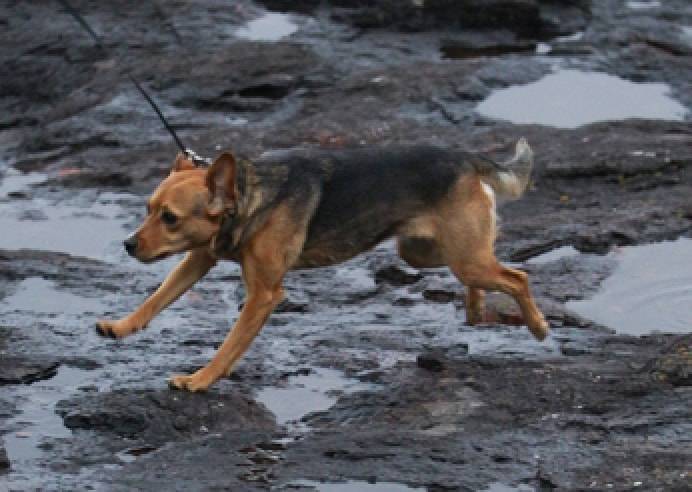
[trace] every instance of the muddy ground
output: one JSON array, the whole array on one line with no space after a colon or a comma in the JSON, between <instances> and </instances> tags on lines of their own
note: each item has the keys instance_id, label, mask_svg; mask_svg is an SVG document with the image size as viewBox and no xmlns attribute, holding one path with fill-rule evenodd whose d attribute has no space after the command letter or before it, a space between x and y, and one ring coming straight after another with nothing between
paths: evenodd
<instances>
[{"instance_id":1,"label":"muddy ground","mask_svg":"<svg viewBox=\"0 0 692 492\"><path fill-rule=\"evenodd\" d=\"M100 52L55 1L0 3L0 146L2 165L0 279L0 490L342 490L321 482L348 482L353 490L426 490L688 490L690 483L691 334L665 334L665 319L642 338L615 331L569 311L564 303L593 296L615 267L612 249L689 236L692 228L692 132L689 113L679 121L633 119L595 123L572 129L517 124L483 117L473 109L494 90L535 81L557 67L606 72L636 82L665 82L679 104L692 109L692 8L684 0L669 0L651 8L630 8L622 1L358 1L73 1L104 38L111 53ZM96 318L125 315L156 287L175 260L144 267L127 258L116 242L143 217L144 197L168 171L177 148L122 73L127 69L148 86L187 144L208 157L225 147L249 157L267 149L305 145L337 147L431 140L505 159L518 136L527 136L538 158L533 185L522 200L502 206L498 256L529 271L533 289L554 330L546 342L533 341L510 301L497 294L488 299L496 322L475 329L464 324L462 288L446 270L415 271L399 261L390 242L342 265L288 276L287 297L233 375L202 396L168 391L166 377L204 365L224 336L243 298L238 267L222 264L143 332L123 341L101 340L92 329ZM239 38L240 29L266 11L292 12L295 32L277 41ZM539 263L530 258L565 245L582 253Z\"/></svg>"}]
</instances>

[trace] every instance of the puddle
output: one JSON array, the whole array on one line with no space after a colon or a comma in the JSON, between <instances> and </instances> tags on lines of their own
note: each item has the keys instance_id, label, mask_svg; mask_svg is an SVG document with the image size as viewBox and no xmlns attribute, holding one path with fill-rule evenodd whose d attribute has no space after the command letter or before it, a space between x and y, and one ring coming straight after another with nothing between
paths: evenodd
<instances>
[{"instance_id":1,"label":"puddle","mask_svg":"<svg viewBox=\"0 0 692 492\"><path fill-rule=\"evenodd\" d=\"M8 421L7 426L13 430L2 437L12 467L7 477L9 489L16 485L17 490L27 490L27 487L42 487L40 460L43 454L43 447L50 446L47 442L56 439L69 438L73 432L64 426L62 418L55 411L55 404L92 379L96 372L62 365L54 378L29 385L16 387L15 401L21 402L19 409L21 413Z\"/></svg>"},{"instance_id":2,"label":"puddle","mask_svg":"<svg viewBox=\"0 0 692 492\"><path fill-rule=\"evenodd\" d=\"M264 404L275 416L279 425L298 422L302 417L314 412L326 410L336 403L338 396L334 393L349 393L370 388L372 386L356 380L345 378L342 372L332 369L316 368L310 374L291 377L289 381L289 386L284 388L270 387L265 388L258 392L256 400Z\"/></svg>"},{"instance_id":3,"label":"puddle","mask_svg":"<svg viewBox=\"0 0 692 492\"><path fill-rule=\"evenodd\" d=\"M311 487L320 492L408 492L417 491L424 492L426 488L412 487L402 484L391 482L379 482L373 483L362 481L356 481L352 480L344 482L323 482L306 480L291 481L289 485L294 486Z\"/></svg>"},{"instance_id":4,"label":"puddle","mask_svg":"<svg viewBox=\"0 0 692 492\"><path fill-rule=\"evenodd\" d=\"M48 177L40 173L28 173L24 174L12 168L8 168L0 178L0 200L4 201L4 200L16 198L12 196L31 186L45 181Z\"/></svg>"},{"instance_id":5,"label":"puddle","mask_svg":"<svg viewBox=\"0 0 692 492\"><path fill-rule=\"evenodd\" d=\"M536 44L535 49L535 54L540 55L544 55L549 53L553 50L551 45L547 43L540 42Z\"/></svg>"},{"instance_id":6,"label":"puddle","mask_svg":"<svg viewBox=\"0 0 692 492\"><path fill-rule=\"evenodd\" d=\"M561 36L554 38L554 41L559 43L563 43L574 42L582 40L584 36L584 31L577 31L572 34L563 36Z\"/></svg>"},{"instance_id":7,"label":"puddle","mask_svg":"<svg viewBox=\"0 0 692 492\"><path fill-rule=\"evenodd\" d=\"M111 256L122 249L121 243L126 234L124 223L127 216L117 201L121 199L130 199L128 195L121 195L113 193L104 193L91 200L84 197L74 200L66 200L56 204L46 199L35 199L0 203L0 229L13 233L0 235L0 249L30 249L68 253L72 255L101 259ZM26 177L17 178L7 185L15 193L20 192L19 181L25 184L33 179Z\"/></svg>"},{"instance_id":8,"label":"puddle","mask_svg":"<svg viewBox=\"0 0 692 492\"><path fill-rule=\"evenodd\" d=\"M692 41L692 26L682 26L681 29L681 33L683 38L687 38L688 40Z\"/></svg>"},{"instance_id":9,"label":"puddle","mask_svg":"<svg viewBox=\"0 0 692 492\"><path fill-rule=\"evenodd\" d=\"M661 7L661 2L657 0L645 1L638 1L630 0L626 2L626 6L631 9L638 10L656 8Z\"/></svg>"},{"instance_id":10,"label":"puddle","mask_svg":"<svg viewBox=\"0 0 692 492\"><path fill-rule=\"evenodd\" d=\"M297 25L291 20L291 16L287 14L274 12L268 12L260 17L249 22L243 27L238 29L235 33L236 36L245 39L255 41L277 41L290 35L297 31Z\"/></svg>"},{"instance_id":11,"label":"puddle","mask_svg":"<svg viewBox=\"0 0 692 492\"><path fill-rule=\"evenodd\" d=\"M357 268L341 266L337 266L334 273L334 276L336 280L350 286L352 289L365 292L372 290L376 288L376 282L370 270L363 268Z\"/></svg>"},{"instance_id":12,"label":"puddle","mask_svg":"<svg viewBox=\"0 0 692 492\"><path fill-rule=\"evenodd\" d=\"M562 246L549 251L530 258L527 261L527 263L534 264L542 264L552 262L564 258L572 257L580 255L580 252L572 246Z\"/></svg>"},{"instance_id":13,"label":"puddle","mask_svg":"<svg viewBox=\"0 0 692 492\"><path fill-rule=\"evenodd\" d=\"M98 312L103 309L97 299L81 297L66 291L59 290L54 282L38 277L31 277L23 280L12 295L5 297L1 303L9 309L3 309L4 312L10 311L26 311L31 313L80 315L91 312Z\"/></svg>"},{"instance_id":14,"label":"puddle","mask_svg":"<svg viewBox=\"0 0 692 492\"><path fill-rule=\"evenodd\" d=\"M495 482L490 484L487 488L481 490L480 492L534 492L534 488L527 485L510 486L499 482Z\"/></svg>"},{"instance_id":15,"label":"puddle","mask_svg":"<svg viewBox=\"0 0 692 492\"><path fill-rule=\"evenodd\" d=\"M612 328L621 334L640 335L656 332L688 333L692 332L692 245L692 239L679 239L679 240L642 246L624 247L610 254L619 261L614 273L604 281L599 292L592 299L568 302L567 306L582 316Z\"/></svg>"},{"instance_id":16,"label":"puddle","mask_svg":"<svg viewBox=\"0 0 692 492\"><path fill-rule=\"evenodd\" d=\"M638 118L673 120L680 121L686 117L686 108L669 96L669 86L662 83L634 83L621 78L603 73L565 69L550 74L535 82L494 91L489 97L478 105L476 111L483 116L495 119L505 120L518 124L538 124L566 128L574 128L594 122Z\"/></svg>"}]
</instances>

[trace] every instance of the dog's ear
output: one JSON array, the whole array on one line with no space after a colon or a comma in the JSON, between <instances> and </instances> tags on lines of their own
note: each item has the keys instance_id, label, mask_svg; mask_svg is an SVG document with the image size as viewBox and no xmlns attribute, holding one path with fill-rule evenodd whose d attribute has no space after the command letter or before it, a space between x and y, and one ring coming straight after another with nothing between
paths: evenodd
<instances>
[{"instance_id":1,"label":"dog's ear","mask_svg":"<svg viewBox=\"0 0 692 492\"><path fill-rule=\"evenodd\" d=\"M196 167L194 163L188 156L181 152L177 154L175 161L171 170L171 174L175 172L186 170L195 169Z\"/></svg>"},{"instance_id":2,"label":"dog's ear","mask_svg":"<svg viewBox=\"0 0 692 492\"><path fill-rule=\"evenodd\" d=\"M235 203L236 160L230 152L224 152L216 159L207 171L206 180L206 184L210 194L210 200L208 208L208 212L212 215L218 215Z\"/></svg>"}]
</instances>

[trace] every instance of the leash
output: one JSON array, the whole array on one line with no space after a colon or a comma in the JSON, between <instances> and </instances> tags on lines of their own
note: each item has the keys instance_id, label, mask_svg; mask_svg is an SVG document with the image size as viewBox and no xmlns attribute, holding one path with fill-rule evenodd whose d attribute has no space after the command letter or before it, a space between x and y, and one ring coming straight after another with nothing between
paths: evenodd
<instances>
[{"instance_id":1,"label":"leash","mask_svg":"<svg viewBox=\"0 0 692 492\"><path fill-rule=\"evenodd\" d=\"M139 82L133 76L130 69L126 68L125 72L128 78L152 108L183 154L188 158L193 161L196 166L208 165L211 164L211 159L200 156L190 148L186 148L177 134L153 99ZM103 43L101 38L91 27L80 13L66 0L57 0L89 35L97 46L104 54L112 56L118 62L118 58L112 55Z\"/></svg>"}]
</instances>

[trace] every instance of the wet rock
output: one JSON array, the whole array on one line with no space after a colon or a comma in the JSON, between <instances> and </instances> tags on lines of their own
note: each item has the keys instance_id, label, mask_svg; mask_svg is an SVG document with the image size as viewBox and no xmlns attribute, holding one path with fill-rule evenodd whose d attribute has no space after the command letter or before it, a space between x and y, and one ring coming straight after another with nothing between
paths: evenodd
<instances>
[{"instance_id":1,"label":"wet rock","mask_svg":"<svg viewBox=\"0 0 692 492\"><path fill-rule=\"evenodd\" d=\"M309 312L310 308L308 304L301 302L293 301L289 299L283 299L279 305L275 308L274 313L305 313Z\"/></svg>"},{"instance_id":2,"label":"wet rock","mask_svg":"<svg viewBox=\"0 0 692 492\"><path fill-rule=\"evenodd\" d=\"M60 185L69 188L89 188L93 187L104 188L123 188L130 187L133 182L132 177L125 173L116 171L104 173L87 170L77 173L67 175L63 177L59 178ZM47 185L55 184L54 182L48 181Z\"/></svg>"},{"instance_id":3,"label":"wet rock","mask_svg":"<svg viewBox=\"0 0 692 492\"><path fill-rule=\"evenodd\" d=\"M10 469L10 463L9 459L5 450L1 445L0 447L0 474L5 473Z\"/></svg>"},{"instance_id":4,"label":"wet rock","mask_svg":"<svg viewBox=\"0 0 692 492\"><path fill-rule=\"evenodd\" d=\"M677 341L662 354L649 364L651 373L656 380L666 382L677 387L685 386L686 387L692 385L692 336L686 336Z\"/></svg>"},{"instance_id":5,"label":"wet rock","mask_svg":"<svg viewBox=\"0 0 692 492\"><path fill-rule=\"evenodd\" d=\"M22 356L16 356L4 355L0 361L0 385L17 384L29 384L34 382L51 378L55 376L60 363L54 360L29 359Z\"/></svg>"},{"instance_id":6,"label":"wet rock","mask_svg":"<svg viewBox=\"0 0 692 492\"><path fill-rule=\"evenodd\" d=\"M230 432L240 429L270 430L274 428L274 417L265 409L246 398L236 394L188 394L165 390L160 391L148 390L120 390L116 391L83 396L61 401L56 405L56 410L63 418L65 426L72 429L86 429L128 438L137 438L153 445L159 445L172 440L178 440L187 436L204 434L210 432Z\"/></svg>"},{"instance_id":7,"label":"wet rock","mask_svg":"<svg viewBox=\"0 0 692 492\"><path fill-rule=\"evenodd\" d=\"M455 40L451 39L443 42L440 49L444 57L454 59L462 59L475 58L487 56L498 56L513 53L525 53L535 51L536 47L535 43L523 42L519 42L512 44L507 43L483 44L479 46L477 43L471 43L461 40ZM465 92L468 99L474 100L476 98L468 96L468 91Z\"/></svg>"},{"instance_id":8,"label":"wet rock","mask_svg":"<svg viewBox=\"0 0 692 492\"><path fill-rule=\"evenodd\" d=\"M378 269L375 273L375 283L387 283L394 286L401 286L413 284L417 282L423 278L423 275L417 272L410 272L396 265L390 265Z\"/></svg>"},{"instance_id":9,"label":"wet rock","mask_svg":"<svg viewBox=\"0 0 692 492\"><path fill-rule=\"evenodd\" d=\"M416 363L418 367L424 369L434 372L441 372L445 367L444 354L437 352L428 352L417 356Z\"/></svg>"},{"instance_id":10,"label":"wet rock","mask_svg":"<svg viewBox=\"0 0 692 492\"><path fill-rule=\"evenodd\" d=\"M479 490L486 487L488 475L497 483L514 483L518 480L538 488L548 482L558 488L588 487L594 475L599 477L599 483L621 483L632 478L601 459L601 451L594 452L594 443L625 469L631 456L616 457L617 443L624 439L631 443L657 442L666 443L662 448L639 448L635 458L638 474L654 487L666 483L681 484L684 480L679 471L685 458L677 455L684 443L677 440L671 455L669 434L682 431L689 415L685 395L670 411L646 413L659 407L667 389L648 380L648 374L633 374L628 364L656 353L678 337L665 337L644 341L601 336L596 343L604 356L591 358L585 363L575 363L573 358L555 358L546 365L538 362L474 357L462 360L446 357L445 349L440 349L445 363L444 377L409 366L400 368L401 373L387 381L387 391L344 395L335 407L310 419L310 424L321 430L288 448L281 476L321 479L348 471L351 476L365 476L376 471L378 479L403 483L445 483L457 490ZM573 449L579 449L589 473L563 465L562 457L573 453L564 451L565 441ZM520 448L541 460L540 475L536 474L535 462L522 463ZM325 448L331 453L319 471L303 464L324 455ZM560 442L545 441L539 436L560 432ZM397 421L396 431L387 422ZM660 468L661 476L652 472Z\"/></svg>"},{"instance_id":11,"label":"wet rock","mask_svg":"<svg viewBox=\"0 0 692 492\"><path fill-rule=\"evenodd\" d=\"M151 490L161 488L167 490L233 490L253 492L268 490L267 482L273 482L276 478L272 470L279 463L269 457L260 464L252 460L256 455L248 454L247 449L256 449L258 444L266 441L271 436L250 430L238 432L232 435L211 434L179 446L170 445L151 453L130 463L122 464L118 471L107 471L102 474L102 478L112 488L125 490L140 489Z\"/></svg>"},{"instance_id":12,"label":"wet rock","mask_svg":"<svg viewBox=\"0 0 692 492\"><path fill-rule=\"evenodd\" d=\"M363 29L394 27L406 31L415 31L445 27L486 29L495 28L507 28L524 37L544 37L573 31L584 26L588 20L590 2L586 0L578 0L558 3L538 0L492 0L488 1L470 0L457 1L439 0L427 0L423 2L402 2L394 0L379 0L372 2L364 2L356 0L336 0L330 3L339 8L331 17ZM321 4L312 0L293 2L283 0L261 0L269 9L309 11Z\"/></svg>"},{"instance_id":13,"label":"wet rock","mask_svg":"<svg viewBox=\"0 0 692 492\"><path fill-rule=\"evenodd\" d=\"M440 288L431 287L427 288L423 291L423 297L427 300L434 302L443 303L449 303L454 301L457 296L456 292Z\"/></svg>"},{"instance_id":14,"label":"wet rock","mask_svg":"<svg viewBox=\"0 0 692 492\"><path fill-rule=\"evenodd\" d=\"M564 344L560 346L560 351L563 355L568 356L578 356L583 355L588 353L588 349L579 346L575 346L568 344Z\"/></svg>"},{"instance_id":15,"label":"wet rock","mask_svg":"<svg viewBox=\"0 0 692 492\"><path fill-rule=\"evenodd\" d=\"M179 74L170 73L171 66L167 66L158 76L158 84L164 88L175 84L175 88L168 91L180 104L191 105L200 109L222 111L254 112L267 110L284 98L301 85L302 78L317 75L315 55L308 49L299 45L252 43L237 43L214 55L207 65L198 66L184 78L179 78ZM186 60L175 60L174 64L186 64Z\"/></svg>"}]
</instances>

